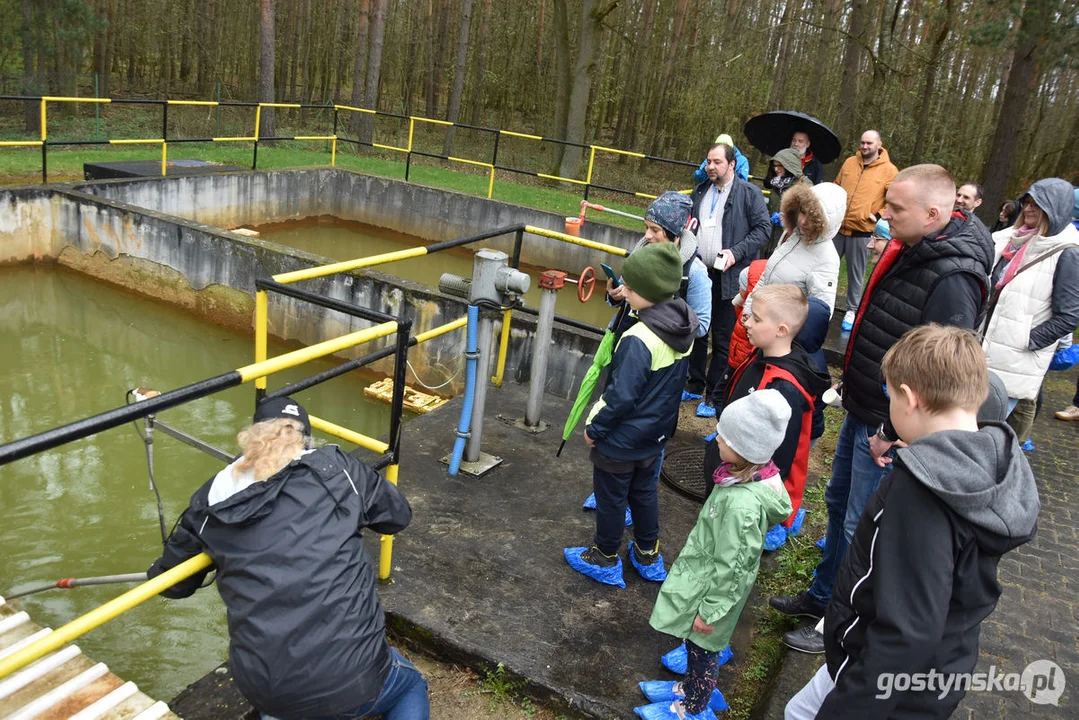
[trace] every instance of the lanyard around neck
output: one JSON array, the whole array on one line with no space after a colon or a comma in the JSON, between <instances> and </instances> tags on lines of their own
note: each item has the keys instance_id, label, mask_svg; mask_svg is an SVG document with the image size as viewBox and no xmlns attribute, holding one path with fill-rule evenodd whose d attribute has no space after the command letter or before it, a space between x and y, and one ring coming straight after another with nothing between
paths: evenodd
<instances>
[{"instance_id":1,"label":"lanyard around neck","mask_svg":"<svg viewBox=\"0 0 1079 720\"><path fill-rule=\"evenodd\" d=\"M710 213L709 217L711 218L715 216L715 210L719 200L721 191L717 186L713 183L712 187L714 192L710 209Z\"/></svg>"}]
</instances>

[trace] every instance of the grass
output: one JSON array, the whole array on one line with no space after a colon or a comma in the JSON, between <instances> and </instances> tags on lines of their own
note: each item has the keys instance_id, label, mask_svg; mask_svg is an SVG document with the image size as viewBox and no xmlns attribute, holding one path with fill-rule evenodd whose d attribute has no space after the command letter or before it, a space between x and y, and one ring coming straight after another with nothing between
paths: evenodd
<instances>
[{"instance_id":1,"label":"grass","mask_svg":"<svg viewBox=\"0 0 1079 720\"><path fill-rule=\"evenodd\" d=\"M48 125L49 139L57 141L160 137L160 109L141 106L102 106L99 121L87 105L73 114L50 106ZM497 171L492 198L567 216L579 215L582 187L506 171ZM592 178L601 184L656 194L665 189L690 188L692 168L649 161L644 168L636 161L599 153ZM82 180L84 163L111 161L160 161L160 145L49 147L48 152L48 177L51 182ZM409 180L444 189L487 197L489 177L485 168L413 155ZM222 123L216 124L212 110L173 107L169 115L169 137L233 137L252 134L253 128L246 109L223 109ZM259 144L258 169L327 166L331 160L329 141L278 141L274 147ZM406 166L403 154L338 142L336 165L345 169L403 180ZM195 157L209 161L251 167L252 143L229 143L169 143L168 156L172 159ZM0 148L0 185L41 182L41 148ZM499 164L536 172L551 172L554 147L505 137L499 151ZM304 121L297 111L278 111L277 130L278 135L324 135L333 133L329 112L311 111ZM455 156L485 161L492 156L492 135L461 131L456 137ZM589 199L612 208L642 216L648 200L592 188ZM0 105L0 140L34 140L21 125L21 115L11 103ZM441 154L444 129L417 122L412 147L418 151ZM376 142L400 147L408 144L408 124L381 118L375 128ZM639 221L590 210L588 220L636 230L643 229Z\"/></svg>"}]
</instances>

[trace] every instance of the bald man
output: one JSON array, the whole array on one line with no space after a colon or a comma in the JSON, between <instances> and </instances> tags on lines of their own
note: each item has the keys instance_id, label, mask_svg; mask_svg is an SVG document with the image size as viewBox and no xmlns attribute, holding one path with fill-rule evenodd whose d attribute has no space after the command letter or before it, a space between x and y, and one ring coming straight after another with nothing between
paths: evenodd
<instances>
[{"instance_id":1,"label":"bald man","mask_svg":"<svg viewBox=\"0 0 1079 720\"><path fill-rule=\"evenodd\" d=\"M880 366L885 354L909 329L932 322L973 329L983 314L995 248L988 230L980 220L966 213L953 212L956 192L955 180L939 165L917 165L899 172L889 186L882 218L888 221L892 238L872 272L848 345L843 370L842 402L847 414L839 436L830 479L824 493L829 519L824 555L810 589L795 596L772 597L769 603L785 615L820 618L829 602L837 571L866 503L877 488L891 461L891 451L898 438L889 421L889 400L883 389ZM823 637L809 625L784 636L784 643L803 652L824 652Z\"/></svg>"},{"instance_id":2,"label":"bald man","mask_svg":"<svg viewBox=\"0 0 1079 720\"><path fill-rule=\"evenodd\" d=\"M861 135L858 152L845 161L834 181L847 192L847 209L839 231L833 241L840 257L846 257L848 287L846 299L846 311L842 324L842 331L851 331L861 299L868 251L866 246L885 203L885 195L898 170L890 160L887 150L883 147L880 133L870 128Z\"/></svg>"}]
</instances>

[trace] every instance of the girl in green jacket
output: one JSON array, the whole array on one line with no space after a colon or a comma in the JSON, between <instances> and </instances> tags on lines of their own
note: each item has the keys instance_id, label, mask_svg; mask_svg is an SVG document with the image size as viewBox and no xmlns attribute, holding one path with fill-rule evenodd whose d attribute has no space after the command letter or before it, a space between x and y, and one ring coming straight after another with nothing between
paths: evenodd
<instances>
[{"instance_id":1,"label":"girl in green jacket","mask_svg":"<svg viewBox=\"0 0 1079 720\"><path fill-rule=\"evenodd\" d=\"M638 716L650 720L665 718L715 718L707 708L718 678L719 654L727 645L756 578L768 527L785 519L793 512L790 499L771 457L782 441L791 413L790 406L777 390L764 388L730 404L724 410L717 425L716 441L721 461L713 476L715 485L661 590L649 622L655 629L687 641L687 675L681 683L643 682L640 687L654 704L634 709Z\"/></svg>"}]
</instances>

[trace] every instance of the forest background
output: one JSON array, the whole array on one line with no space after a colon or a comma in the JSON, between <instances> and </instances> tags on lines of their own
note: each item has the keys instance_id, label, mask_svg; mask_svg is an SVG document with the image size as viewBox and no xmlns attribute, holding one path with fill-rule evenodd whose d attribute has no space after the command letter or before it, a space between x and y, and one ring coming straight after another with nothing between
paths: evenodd
<instances>
[{"instance_id":1,"label":"forest background","mask_svg":"<svg viewBox=\"0 0 1079 720\"><path fill-rule=\"evenodd\" d=\"M860 131L878 127L897 166L937 161L961 180L979 180L987 187L983 218L991 222L1001 199L1014 196L1040 176L1079 177L1079 3L1067 0L470 0L0 0L0 94L250 100L344 104L610 146L696 163L716 134L728 131L762 174L765 159L746 144L740 128L752 116L774 109L800 110L817 117L837 131L847 156L855 152ZM431 152L489 160L491 134L431 127ZM567 177L582 176L582 149L545 143L528 145L532 166ZM688 186L686 167L641 165L622 159L622 174L652 174L651 188ZM0 102L4 131L36 133L39 115L35 103ZM313 135L312 121L325 125L329 116L278 110L278 121ZM356 114L345 131L370 139L371 122ZM376 134L407 135L407 123L377 127ZM263 112L261 135L274 135L275 113ZM87 107L63 106L54 112L86 117ZM133 111L129 105L102 109L107 119ZM154 136L150 119L144 137Z\"/></svg>"}]
</instances>

